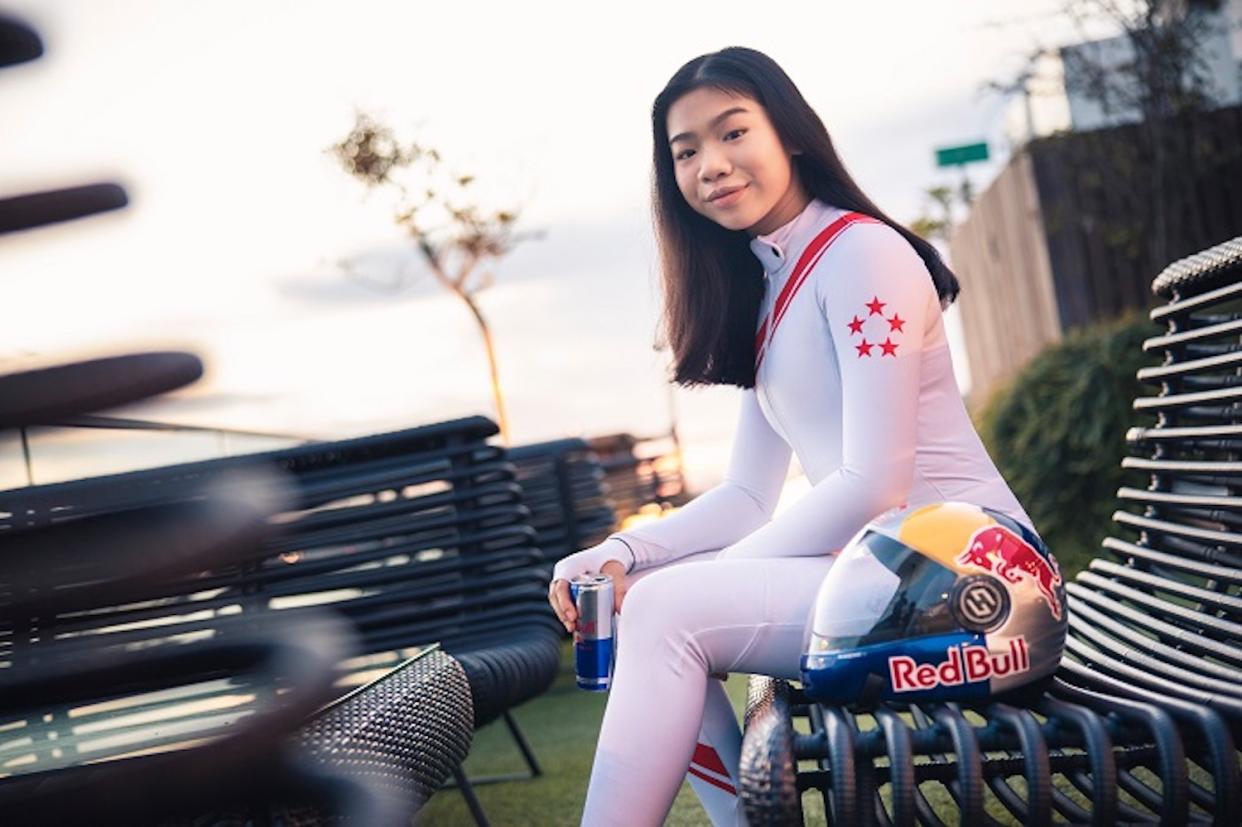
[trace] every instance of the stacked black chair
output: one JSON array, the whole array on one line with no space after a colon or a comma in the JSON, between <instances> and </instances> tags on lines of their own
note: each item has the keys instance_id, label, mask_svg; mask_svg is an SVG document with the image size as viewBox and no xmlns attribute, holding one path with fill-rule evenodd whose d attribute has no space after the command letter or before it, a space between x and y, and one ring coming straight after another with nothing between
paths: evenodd
<instances>
[{"instance_id":1,"label":"stacked black chair","mask_svg":"<svg viewBox=\"0 0 1242 827\"><path fill-rule=\"evenodd\" d=\"M605 489L618 521L622 521L652 504L680 506L688 499L678 457L658 453L658 441L639 438L627 433L622 433L591 438L588 443L597 456L604 475Z\"/></svg>"},{"instance_id":2,"label":"stacked black chair","mask_svg":"<svg viewBox=\"0 0 1242 827\"><path fill-rule=\"evenodd\" d=\"M507 454L514 464L527 508L531 511L531 525L536 529L536 542L547 570L566 555L599 543L613 530L616 518L604 481L604 473L597 456L584 439L562 439L514 447Z\"/></svg>"},{"instance_id":3,"label":"stacked black chair","mask_svg":"<svg viewBox=\"0 0 1242 827\"><path fill-rule=\"evenodd\" d=\"M818 790L830 823L937 824L948 810L964 824L1137 823L1242 823L1242 794L1237 745L1242 731L1242 501L1242 460L1242 237L1170 265L1152 286L1168 303L1150 314L1169 331L1144 343L1147 352L1164 354L1164 364L1142 370L1138 378L1160 388L1160 395L1135 400L1135 410L1157 415L1157 426L1134 428L1125 436L1134 454L1123 465L1152 475L1149 489L1121 488L1117 497L1137 510L1118 510L1113 517L1119 530L1136 536L1110 538L1102 544L1110 558L1098 558L1068 586L1070 633L1062 666L1048 688L982 704L889 704L865 711L810 703L796 686L763 675L750 678L739 791L751 825L802 824L802 793Z\"/></svg>"}]
</instances>

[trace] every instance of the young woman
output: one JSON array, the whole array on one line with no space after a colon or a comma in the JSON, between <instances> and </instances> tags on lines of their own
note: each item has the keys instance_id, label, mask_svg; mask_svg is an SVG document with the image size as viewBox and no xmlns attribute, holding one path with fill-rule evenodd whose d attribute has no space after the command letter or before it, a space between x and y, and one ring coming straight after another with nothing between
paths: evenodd
<instances>
[{"instance_id":1,"label":"young woman","mask_svg":"<svg viewBox=\"0 0 1242 827\"><path fill-rule=\"evenodd\" d=\"M662 823L687 773L716 824L744 823L735 795L740 732L719 676L735 671L797 678L805 626L818 587L840 549L871 517L903 504L959 499L1001 510L1030 527L1031 522L988 456L968 417L956 385L941 314L958 293L958 282L931 245L889 218L863 194L838 157L824 125L780 67L760 51L735 46L696 58L679 69L653 103L654 215L663 271L666 335L673 354L673 380L683 385L728 384L744 389L730 465L722 482L663 520L611 535L601 544L565 558L555 568L548 598L570 631L576 619L566 582L579 574L603 571L615 579L619 615L617 661L583 814L583 824L654 825ZM772 519L793 452L814 487Z\"/></svg>"}]
</instances>

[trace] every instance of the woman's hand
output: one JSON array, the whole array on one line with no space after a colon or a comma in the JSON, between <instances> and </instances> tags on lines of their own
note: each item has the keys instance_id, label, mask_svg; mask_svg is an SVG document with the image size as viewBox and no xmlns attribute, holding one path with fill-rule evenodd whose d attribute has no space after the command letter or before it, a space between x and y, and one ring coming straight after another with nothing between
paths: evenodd
<instances>
[{"instance_id":1,"label":"woman's hand","mask_svg":"<svg viewBox=\"0 0 1242 827\"><path fill-rule=\"evenodd\" d=\"M607 574L612 578L614 590L614 611L619 613L628 587L627 566L621 562L621 558L630 556L626 545L617 540L609 539L598 545L563 558L555 567L549 589L549 601L558 618L570 633L576 629L577 611L571 596L569 581L579 575L598 573Z\"/></svg>"},{"instance_id":2,"label":"woman's hand","mask_svg":"<svg viewBox=\"0 0 1242 827\"><path fill-rule=\"evenodd\" d=\"M572 599L568 581L564 579L554 579L551 584L549 599L558 617L570 633L576 630L577 615L576 608ZM620 613L623 600L628 587L627 578L624 567L616 561L608 561L601 569L601 573L612 577L614 592L614 612Z\"/></svg>"}]
</instances>

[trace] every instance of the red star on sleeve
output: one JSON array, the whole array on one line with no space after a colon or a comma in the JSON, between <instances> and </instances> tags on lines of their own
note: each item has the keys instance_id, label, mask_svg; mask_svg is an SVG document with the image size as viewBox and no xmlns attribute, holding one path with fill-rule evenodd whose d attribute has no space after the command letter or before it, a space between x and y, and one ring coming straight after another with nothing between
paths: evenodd
<instances>
[{"instance_id":1,"label":"red star on sleeve","mask_svg":"<svg viewBox=\"0 0 1242 827\"><path fill-rule=\"evenodd\" d=\"M861 344L855 346L855 347L859 354L859 358L865 357L870 357L873 344L867 342L865 338L864 338Z\"/></svg>"},{"instance_id":2,"label":"red star on sleeve","mask_svg":"<svg viewBox=\"0 0 1242 827\"><path fill-rule=\"evenodd\" d=\"M879 344L882 349L882 356L896 356L896 351L898 344L892 342L887 336L884 342Z\"/></svg>"},{"instance_id":3,"label":"red star on sleeve","mask_svg":"<svg viewBox=\"0 0 1242 827\"><path fill-rule=\"evenodd\" d=\"M869 315L882 315L882 310L886 303L878 301L878 297L873 296L873 300L865 305L870 311Z\"/></svg>"},{"instance_id":4,"label":"red star on sleeve","mask_svg":"<svg viewBox=\"0 0 1242 827\"><path fill-rule=\"evenodd\" d=\"M861 334L864 321L855 315L852 321L847 324L851 330L851 334Z\"/></svg>"},{"instance_id":5,"label":"red star on sleeve","mask_svg":"<svg viewBox=\"0 0 1242 827\"><path fill-rule=\"evenodd\" d=\"M890 330L899 332L903 331L904 324L906 323L906 320L902 320L896 312L888 321L890 325Z\"/></svg>"}]
</instances>

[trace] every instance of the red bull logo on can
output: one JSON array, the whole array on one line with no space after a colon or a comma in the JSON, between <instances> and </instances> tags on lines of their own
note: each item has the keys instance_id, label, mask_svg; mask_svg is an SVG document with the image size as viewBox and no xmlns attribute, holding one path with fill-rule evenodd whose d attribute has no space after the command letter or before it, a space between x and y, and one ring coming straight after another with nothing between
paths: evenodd
<instances>
[{"instance_id":1,"label":"red bull logo on can","mask_svg":"<svg viewBox=\"0 0 1242 827\"><path fill-rule=\"evenodd\" d=\"M596 618L581 618L573 634L575 642L580 642L585 639L597 639L600 635L600 624Z\"/></svg>"},{"instance_id":2,"label":"red bull logo on can","mask_svg":"<svg viewBox=\"0 0 1242 827\"><path fill-rule=\"evenodd\" d=\"M994 574L1015 585L1024 577L1032 579L1056 620L1062 619L1062 607L1059 592L1062 580L1057 563L1051 556L1045 557L1024 539L1005 526L995 525L980 529L973 534L967 548L954 559L959 567L972 567Z\"/></svg>"},{"instance_id":3,"label":"red bull logo on can","mask_svg":"<svg viewBox=\"0 0 1242 827\"><path fill-rule=\"evenodd\" d=\"M893 656L888 659L889 673L893 693L931 690L939 687L956 686L1024 672L1030 670L1030 658L1024 636L1019 636L1009 641L1008 651L999 654L991 653L986 645L963 644L946 648L946 659L939 663L919 663L909 656Z\"/></svg>"}]
</instances>

